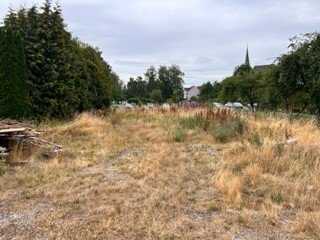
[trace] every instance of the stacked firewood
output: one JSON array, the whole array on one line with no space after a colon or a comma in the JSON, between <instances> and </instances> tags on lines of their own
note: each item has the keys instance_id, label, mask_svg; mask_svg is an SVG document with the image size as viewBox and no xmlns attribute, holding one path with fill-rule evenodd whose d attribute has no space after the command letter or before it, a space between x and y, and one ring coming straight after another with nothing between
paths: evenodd
<instances>
[{"instance_id":1,"label":"stacked firewood","mask_svg":"<svg viewBox=\"0 0 320 240\"><path fill-rule=\"evenodd\" d=\"M32 151L36 151L38 149L46 149L46 154L50 155L57 154L62 150L61 146L55 144L47 141L41 138L41 133L33 129L30 125L23 123L15 121L9 120L0 120L0 157L2 158L10 156L11 153L18 150L23 153L28 152L28 156L32 154ZM23 158L25 157L20 155L19 158Z\"/></svg>"}]
</instances>

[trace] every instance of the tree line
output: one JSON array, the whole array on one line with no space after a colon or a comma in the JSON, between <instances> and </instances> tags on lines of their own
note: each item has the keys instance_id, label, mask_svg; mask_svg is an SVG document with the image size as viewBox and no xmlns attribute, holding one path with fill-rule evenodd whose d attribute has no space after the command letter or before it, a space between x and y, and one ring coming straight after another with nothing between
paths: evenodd
<instances>
[{"instance_id":1,"label":"tree line","mask_svg":"<svg viewBox=\"0 0 320 240\"><path fill-rule=\"evenodd\" d=\"M225 79L221 82L212 83L208 82L201 87L200 101L217 101L221 102L232 101L239 101L252 105L257 103L261 109L274 110L279 110L297 113L308 113L320 115L320 33L307 33L290 39L289 51L276 59L274 64L268 66L266 69L260 70L253 69L248 62L236 68L233 75Z\"/></svg>"},{"instance_id":2,"label":"tree line","mask_svg":"<svg viewBox=\"0 0 320 240\"><path fill-rule=\"evenodd\" d=\"M174 65L170 66L161 66L157 69L152 66L148 68L143 77L139 76L136 78L131 78L123 90L123 97L130 102L141 104L142 103L162 103L167 102L176 103L182 101L184 96L183 86L184 82L183 78L184 74L178 66Z\"/></svg>"},{"instance_id":3,"label":"tree line","mask_svg":"<svg viewBox=\"0 0 320 240\"><path fill-rule=\"evenodd\" d=\"M118 76L113 72L111 66L103 59L101 51L73 37L66 27L62 14L62 10L59 4L53 5L50 0L46 0L41 7L34 6L30 8L21 8L17 10L10 9L0 28L0 116L11 118L67 118L78 112L94 109L100 109L108 107L112 99L118 97L121 87L121 83Z\"/></svg>"},{"instance_id":4,"label":"tree line","mask_svg":"<svg viewBox=\"0 0 320 240\"><path fill-rule=\"evenodd\" d=\"M46 0L42 6L34 6L30 8L10 9L0 28L0 117L17 118L68 118L79 112L109 107L112 101L126 100L138 103L152 102L157 103L171 102L176 103L183 100L183 94L184 74L178 65L156 67L152 66L141 76L132 79L124 86L109 64L104 60L100 50L85 43L76 38L69 32L63 19L61 7L57 4L52 4L50 0ZM202 86L199 101L206 102L210 101L227 102L239 101L253 106L257 104L261 109L276 110L283 110L289 112L320 114L320 33L310 33L291 39L288 53L281 56L274 63L264 70L257 70L251 67L248 61L236 68L233 75L220 82L206 83Z\"/></svg>"}]
</instances>

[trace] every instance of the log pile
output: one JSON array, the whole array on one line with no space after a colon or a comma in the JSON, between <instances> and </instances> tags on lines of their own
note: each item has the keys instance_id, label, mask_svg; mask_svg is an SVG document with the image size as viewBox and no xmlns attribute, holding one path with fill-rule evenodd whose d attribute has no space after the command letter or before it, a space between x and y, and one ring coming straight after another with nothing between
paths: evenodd
<instances>
[{"instance_id":1,"label":"log pile","mask_svg":"<svg viewBox=\"0 0 320 240\"><path fill-rule=\"evenodd\" d=\"M49 142L45 140L40 137L41 133L33 129L30 125L23 123L15 121L9 120L0 120L0 158L12 158L12 153L17 154L19 151L18 161L23 161L35 151L38 149L45 149L47 156L58 154L62 150L61 146Z\"/></svg>"}]
</instances>

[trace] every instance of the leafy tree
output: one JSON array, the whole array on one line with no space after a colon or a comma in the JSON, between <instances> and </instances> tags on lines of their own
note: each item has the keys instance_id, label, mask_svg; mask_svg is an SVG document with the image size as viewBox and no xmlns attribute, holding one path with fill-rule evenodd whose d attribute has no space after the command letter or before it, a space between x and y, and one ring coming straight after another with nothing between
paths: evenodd
<instances>
[{"instance_id":1,"label":"leafy tree","mask_svg":"<svg viewBox=\"0 0 320 240\"><path fill-rule=\"evenodd\" d=\"M276 85L284 104L286 111L290 111L290 108L292 108L292 101L295 97L295 96L301 89L305 87L305 80L304 75L302 69L302 64L303 64L299 55L295 53L284 55L279 59L279 73L278 71L279 76L276 80Z\"/></svg>"},{"instance_id":2,"label":"leafy tree","mask_svg":"<svg viewBox=\"0 0 320 240\"><path fill-rule=\"evenodd\" d=\"M156 69L154 68L156 67L151 66L151 67L147 69L146 73L143 75L145 75L145 79L146 81L148 86L147 87L148 92L151 93L154 89L158 89L160 86L159 80L158 80L157 76L158 74Z\"/></svg>"},{"instance_id":3,"label":"leafy tree","mask_svg":"<svg viewBox=\"0 0 320 240\"><path fill-rule=\"evenodd\" d=\"M200 92L199 99L204 102L207 101L208 101L214 98L214 88L212 84L210 83L212 82L208 82L204 84L200 87Z\"/></svg>"},{"instance_id":4,"label":"leafy tree","mask_svg":"<svg viewBox=\"0 0 320 240\"><path fill-rule=\"evenodd\" d=\"M160 67L158 70L158 76L160 84L160 86L162 94L163 100L166 101L172 96L173 92L170 80L169 71L167 66L160 66Z\"/></svg>"},{"instance_id":5,"label":"leafy tree","mask_svg":"<svg viewBox=\"0 0 320 240\"><path fill-rule=\"evenodd\" d=\"M141 100L145 98L147 98L147 82L143 80L144 79L140 76L135 79L134 78L130 78L129 83L128 81L126 92L127 98L136 98Z\"/></svg>"},{"instance_id":6,"label":"leafy tree","mask_svg":"<svg viewBox=\"0 0 320 240\"><path fill-rule=\"evenodd\" d=\"M123 100L124 98L124 89L123 82L122 82L117 74L113 72L111 72L112 88L112 100L118 102Z\"/></svg>"},{"instance_id":7,"label":"leafy tree","mask_svg":"<svg viewBox=\"0 0 320 240\"><path fill-rule=\"evenodd\" d=\"M303 88L299 88L299 98L303 105L303 110L308 107L308 111L317 115L320 122L320 101L319 96L320 92L319 88L320 84L320 63L319 65L320 57L320 37L319 33L310 33L304 35L301 37L296 37L291 40L291 44L290 46L292 50L292 55L298 55L300 60L299 70L301 82L303 83Z\"/></svg>"},{"instance_id":8,"label":"leafy tree","mask_svg":"<svg viewBox=\"0 0 320 240\"><path fill-rule=\"evenodd\" d=\"M232 102L241 100L240 99L240 96L238 86L238 77L234 76L233 77L229 77L223 80L223 81L221 84L221 90L219 94L219 99L224 102L232 101Z\"/></svg>"},{"instance_id":9,"label":"leafy tree","mask_svg":"<svg viewBox=\"0 0 320 240\"><path fill-rule=\"evenodd\" d=\"M236 68L234 72L234 76L242 76L250 73L252 70L251 66L246 64L243 64L237 67Z\"/></svg>"},{"instance_id":10,"label":"leafy tree","mask_svg":"<svg viewBox=\"0 0 320 240\"><path fill-rule=\"evenodd\" d=\"M144 102L146 102L149 98L157 102L163 102L167 101L176 102L180 102L183 98L183 78L184 74L177 65L168 66L160 66L157 72L153 66L146 70L145 77L145 81L141 76L136 79L131 78L127 84L126 89L126 98L137 98Z\"/></svg>"},{"instance_id":11,"label":"leafy tree","mask_svg":"<svg viewBox=\"0 0 320 240\"><path fill-rule=\"evenodd\" d=\"M183 82L184 84L183 78L184 74L178 66L174 65L173 65L169 67L164 66L160 66L158 73L159 81L160 83L163 100L166 101L170 99L175 102L179 102L179 101L183 100Z\"/></svg>"},{"instance_id":12,"label":"leafy tree","mask_svg":"<svg viewBox=\"0 0 320 240\"><path fill-rule=\"evenodd\" d=\"M239 91L241 98L242 101L247 102L249 103L252 109L254 109L254 104L258 102L259 100L259 91L261 86L260 84L262 76L260 73L248 73L248 74L240 76L239 77L239 84L238 82Z\"/></svg>"},{"instance_id":13,"label":"leafy tree","mask_svg":"<svg viewBox=\"0 0 320 240\"><path fill-rule=\"evenodd\" d=\"M278 72L279 70L278 66L274 65L267 70L259 74L263 75L261 76L261 80L259 84L260 85L260 89L258 91L259 98L258 102L259 102L261 108L272 110L275 110L279 108L281 104L282 100L279 92L277 86L277 81L279 74Z\"/></svg>"}]
</instances>

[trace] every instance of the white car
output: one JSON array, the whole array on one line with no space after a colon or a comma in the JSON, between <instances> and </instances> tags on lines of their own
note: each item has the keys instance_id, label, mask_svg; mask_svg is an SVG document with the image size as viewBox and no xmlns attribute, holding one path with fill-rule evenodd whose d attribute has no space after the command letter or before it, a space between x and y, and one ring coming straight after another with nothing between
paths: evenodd
<instances>
[{"instance_id":1,"label":"white car","mask_svg":"<svg viewBox=\"0 0 320 240\"><path fill-rule=\"evenodd\" d=\"M229 103L225 104L225 107L236 109L243 109L244 108L243 104L242 104L239 102L233 102L235 103L227 102Z\"/></svg>"},{"instance_id":2,"label":"white car","mask_svg":"<svg viewBox=\"0 0 320 240\"><path fill-rule=\"evenodd\" d=\"M214 101L213 106L218 108L222 108L225 106L223 104L216 102L215 103Z\"/></svg>"},{"instance_id":3,"label":"white car","mask_svg":"<svg viewBox=\"0 0 320 240\"><path fill-rule=\"evenodd\" d=\"M126 102L123 106L128 109L132 109L135 107L131 104Z\"/></svg>"},{"instance_id":4,"label":"white car","mask_svg":"<svg viewBox=\"0 0 320 240\"><path fill-rule=\"evenodd\" d=\"M229 102L225 104L225 107L232 108L233 108L233 103Z\"/></svg>"},{"instance_id":5,"label":"white car","mask_svg":"<svg viewBox=\"0 0 320 240\"><path fill-rule=\"evenodd\" d=\"M233 103L233 108L241 109L244 108L243 104L240 103L240 102L237 102Z\"/></svg>"}]
</instances>

